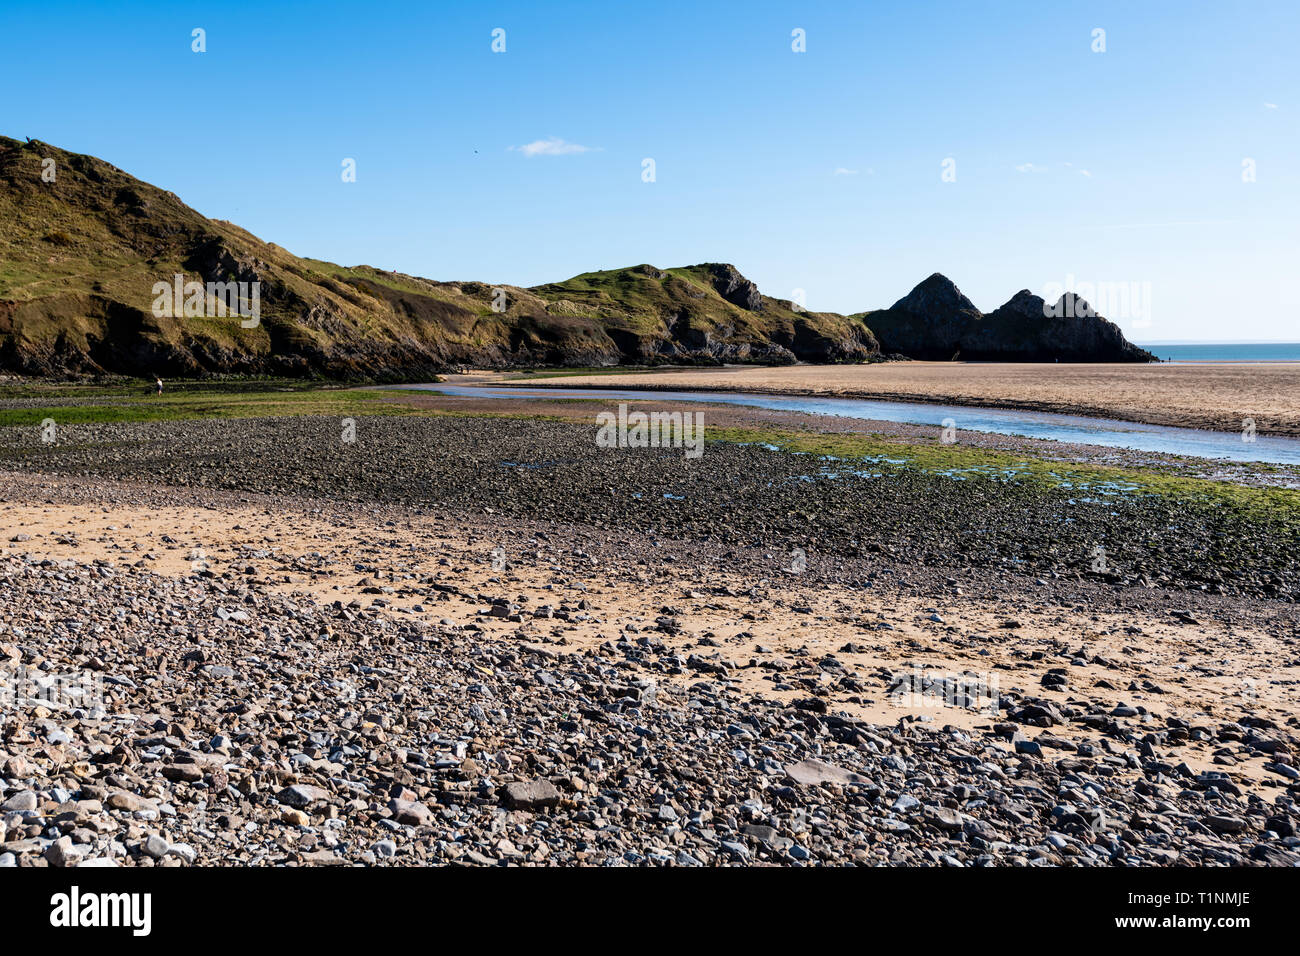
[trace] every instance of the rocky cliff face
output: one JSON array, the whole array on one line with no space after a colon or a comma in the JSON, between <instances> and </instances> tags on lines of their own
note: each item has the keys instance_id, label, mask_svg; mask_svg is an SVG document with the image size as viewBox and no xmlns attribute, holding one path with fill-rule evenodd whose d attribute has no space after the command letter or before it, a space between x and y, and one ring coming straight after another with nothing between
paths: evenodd
<instances>
[{"instance_id":1,"label":"rocky cliff face","mask_svg":"<svg viewBox=\"0 0 1300 956\"><path fill-rule=\"evenodd\" d=\"M974 305L957 287L952 281L938 273L933 273L915 287L905 296L894 304L890 309L921 315L964 317L978 317L979 313Z\"/></svg>"},{"instance_id":2,"label":"rocky cliff face","mask_svg":"<svg viewBox=\"0 0 1300 956\"><path fill-rule=\"evenodd\" d=\"M947 277L934 273L887 310L862 314L865 322L875 331L883 353L900 353L915 359L942 360L1056 362L1155 362L1156 356L1128 342L1117 325L1098 315L1081 299L1064 296L1049 309L1042 298L1023 289L992 313L982 314Z\"/></svg>"},{"instance_id":3,"label":"rocky cliff face","mask_svg":"<svg viewBox=\"0 0 1300 956\"><path fill-rule=\"evenodd\" d=\"M763 299L754 283L746 278L731 264L709 264L705 268L713 288L726 301L741 308L751 311L763 311Z\"/></svg>"}]
</instances>

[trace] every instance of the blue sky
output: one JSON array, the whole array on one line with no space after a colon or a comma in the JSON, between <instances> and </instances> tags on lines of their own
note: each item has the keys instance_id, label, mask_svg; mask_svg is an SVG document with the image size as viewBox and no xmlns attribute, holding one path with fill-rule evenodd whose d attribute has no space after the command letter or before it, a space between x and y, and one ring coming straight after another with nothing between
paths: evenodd
<instances>
[{"instance_id":1,"label":"blue sky","mask_svg":"<svg viewBox=\"0 0 1300 956\"><path fill-rule=\"evenodd\" d=\"M932 271L944 272L987 312L1021 289L1090 282L1146 289L1150 308L1114 317L1133 339L1300 339L1300 4L1293 2L937 2L357 3L22 3L0 0L0 50L10 81L0 112L0 132L93 154L176 194L205 215L232 221L301 255L428 276L530 285L600 268L730 260L772 296L803 290L809 308L849 312L887 306ZM191 52L191 30L206 30L207 53ZM341 182L342 159L356 159L357 182ZM506 53L491 52L493 29L506 30ZM806 53L790 49L795 28L806 31ZM656 182L641 181L644 158L655 160ZM552 140L569 145L531 152L520 147ZM940 179L946 158L955 160L955 182ZM1105 29L1105 53L1093 52L1095 28ZM1242 182L1246 159L1254 160L1255 182Z\"/></svg>"}]
</instances>

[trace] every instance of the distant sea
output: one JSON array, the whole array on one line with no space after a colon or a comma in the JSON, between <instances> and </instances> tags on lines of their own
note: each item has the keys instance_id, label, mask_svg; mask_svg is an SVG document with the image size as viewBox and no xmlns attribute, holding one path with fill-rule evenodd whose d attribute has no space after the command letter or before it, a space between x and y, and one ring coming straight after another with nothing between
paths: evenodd
<instances>
[{"instance_id":1,"label":"distant sea","mask_svg":"<svg viewBox=\"0 0 1300 956\"><path fill-rule=\"evenodd\" d=\"M1163 361L1184 362L1300 362L1300 343L1135 343L1153 353Z\"/></svg>"}]
</instances>

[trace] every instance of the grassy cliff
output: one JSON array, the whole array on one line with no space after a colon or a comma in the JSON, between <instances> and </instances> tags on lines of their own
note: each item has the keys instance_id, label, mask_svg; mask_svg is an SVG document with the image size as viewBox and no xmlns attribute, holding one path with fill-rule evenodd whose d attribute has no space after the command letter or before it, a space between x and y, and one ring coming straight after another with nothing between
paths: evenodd
<instances>
[{"instance_id":1,"label":"grassy cliff","mask_svg":"<svg viewBox=\"0 0 1300 956\"><path fill-rule=\"evenodd\" d=\"M586 275L533 289L481 282L439 282L364 266L350 267L299 257L228 222L208 219L167 193L91 156L71 153L45 143L0 138L0 369L40 375L118 373L133 375L264 374L398 380L425 378L454 365L600 365L624 362L855 361L873 357L876 343L860 320L795 310L790 303L764 297L731 266L713 264L663 271L647 266ZM155 313L153 286L178 274L198 282L259 282L260 322L246 329L237 318Z\"/></svg>"}]
</instances>

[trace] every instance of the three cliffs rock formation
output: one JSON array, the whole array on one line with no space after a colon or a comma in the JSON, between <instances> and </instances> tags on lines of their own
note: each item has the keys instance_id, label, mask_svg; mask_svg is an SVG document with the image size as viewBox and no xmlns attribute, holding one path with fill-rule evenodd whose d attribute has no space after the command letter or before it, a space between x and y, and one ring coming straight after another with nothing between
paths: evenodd
<instances>
[{"instance_id":1,"label":"three cliffs rock formation","mask_svg":"<svg viewBox=\"0 0 1300 956\"><path fill-rule=\"evenodd\" d=\"M949 278L935 272L888 309L863 315L885 354L896 353L913 359L944 360L1050 362L1156 362L1155 355L1128 342L1117 325L1094 312L1087 302L1068 292L1052 305L1028 290L1021 290L995 311L983 315Z\"/></svg>"}]
</instances>

